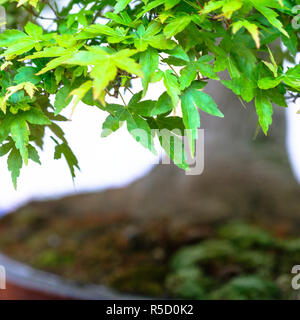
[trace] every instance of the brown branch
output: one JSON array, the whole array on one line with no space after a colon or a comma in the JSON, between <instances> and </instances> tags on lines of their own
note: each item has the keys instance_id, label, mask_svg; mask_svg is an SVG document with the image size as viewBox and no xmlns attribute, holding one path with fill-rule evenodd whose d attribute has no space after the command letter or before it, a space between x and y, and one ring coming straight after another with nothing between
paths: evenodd
<instances>
[{"instance_id":1,"label":"brown branch","mask_svg":"<svg viewBox=\"0 0 300 320\"><path fill-rule=\"evenodd\" d=\"M35 17L43 20L50 20L52 21L57 19L55 18L46 18L48 17L39 16L38 13L37 13L30 7L23 6L23 7L27 12L31 14Z\"/></svg>"},{"instance_id":2,"label":"brown branch","mask_svg":"<svg viewBox=\"0 0 300 320\"><path fill-rule=\"evenodd\" d=\"M201 4L199 0L196 0L197 4L203 9L203 5Z\"/></svg>"}]
</instances>

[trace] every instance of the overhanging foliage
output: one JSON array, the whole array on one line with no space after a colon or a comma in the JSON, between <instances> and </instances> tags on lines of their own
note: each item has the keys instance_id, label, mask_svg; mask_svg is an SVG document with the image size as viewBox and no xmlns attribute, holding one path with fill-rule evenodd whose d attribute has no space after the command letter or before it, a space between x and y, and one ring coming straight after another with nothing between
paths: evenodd
<instances>
[{"instance_id":1,"label":"overhanging foliage","mask_svg":"<svg viewBox=\"0 0 300 320\"><path fill-rule=\"evenodd\" d=\"M17 29L7 28L0 36L1 58L0 129L0 156L8 155L8 165L15 187L23 164L27 164L29 159L40 163L37 148L42 148L46 127L53 133L53 140L56 145L55 159L65 157L74 178L78 162L70 149L58 122L68 120L59 113L71 103L75 106L79 101L107 112L108 116L103 126L103 137L119 129L125 122L129 131L136 139L136 129L143 129L147 137L139 141L153 152L154 129L165 129L176 139L181 138L172 131L176 128L182 131L187 128L192 152L200 122L201 111L213 116L224 117L212 97L201 91L209 81L219 81L247 103L254 100L259 124L266 135L272 121L273 103L286 107L285 96L299 97L300 79L300 65L283 71L283 58L294 62L299 46L299 35L292 21L295 17L294 8L300 0L223 0L213 1L195 0L138 0L68 1L63 7L59 1L33 0L0 0L8 12L14 12ZM150 85L160 80L166 89L157 101L144 99ZM127 105L106 103L107 96L119 97L128 90L134 95ZM280 39L287 49L278 56L272 50L272 44ZM187 169L186 161L178 162L172 144L167 153L179 167ZM52 19L51 31L43 29L38 21ZM143 92L136 92L131 82L139 78L143 87ZM182 117L170 113L177 108L181 108ZM44 15L45 7L52 11L53 18ZM51 104L49 96L55 94L55 103ZM226 79L219 74L224 71L230 76ZM24 17L18 24L18 15ZM74 7L78 13L70 13Z\"/></svg>"}]
</instances>

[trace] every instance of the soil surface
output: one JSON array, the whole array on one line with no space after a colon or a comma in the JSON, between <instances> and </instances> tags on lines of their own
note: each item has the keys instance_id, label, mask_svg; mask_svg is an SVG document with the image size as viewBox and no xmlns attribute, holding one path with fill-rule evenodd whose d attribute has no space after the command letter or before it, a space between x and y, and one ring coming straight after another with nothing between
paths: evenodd
<instances>
[{"instance_id":1,"label":"soil surface","mask_svg":"<svg viewBox=\"0 0 300 320\"><path fill-rule=\"evenodd\" d=\"M144 293L155 296L160 296L165 294L161 284L169 271L168 262L177 249L185 245L207 237L213 233L210 227L199 225L190 226L176 225L170 221L157 219L144 224L140 221L136 221L124 213L103 215L94 213L73 216L71 220L69 214L48 214L39 203L35 203L3 218L0 223L0 250L6 254L18 260L29 264L36 268L57 274L80 283L90 283L103 284L114 287L126 292Z\"/></svg>"},{"instance_id":2,"label":"soil surface","mask_svg":"<svg viewBox=\"0 0 300 320\"><path fill-rule=\"evenodd\" d=\"M228 222L220 224L184 223L165 218L143 221L135 219L125 213L105 214L94 212L73 215L67 210L63 210L62 201L59 207L55 206L55 202L34 202L0 219L0 250L15 259L39 269L54 273L79 283L103 284L122 292L155 297L235 299L294 298L288 291L290 287L290 270L293 265L300 261L300 238L286 239L290 232L289 226L283 223L267 227L258 221ZM22 299L55 298L21 290L11 283L5 293L8 298Z\"/></svg>"}]
</instances>

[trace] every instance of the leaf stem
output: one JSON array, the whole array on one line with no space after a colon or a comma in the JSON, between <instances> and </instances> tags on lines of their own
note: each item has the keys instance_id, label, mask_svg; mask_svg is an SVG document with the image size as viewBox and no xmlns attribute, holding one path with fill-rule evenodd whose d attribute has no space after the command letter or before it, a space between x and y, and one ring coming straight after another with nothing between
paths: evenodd
<instances>
[{"instance_id":1,"label":"leaf stem","mask_svg":"<svg viewBox=\"0 0 300 320\"><path fill-rule=\"evenodd\" d=\"M57 18L59 18L58 13L55 9L50 2L50 1L51 0L47 1L47 4L49 7L53 12Z\"/></svg>"},{"instance_id":2,"label":"leaf stem","mask_svg":"<svg viewBox=\"0 0 300 320\"><path fill-rule=\"evenodd\" d=\"M179 76L177 72L175 70L169 63L165 62L175 74L175 75L179 77ZM164 58L160 55L158 56L162 59Z\"/></svg>"},{"instance_id":3,"label":"leaf stem","mask_svg":"<svg viewBox=\"0 0 300 320\"><path fill-rule=\"evenodd\" d=\"M127 107L127 105L125 101L123 96L119 90L119 94L122 100L125 107Z\"/></svg>"},{"instance_id":4,"label":"leaf stem","mask_svg":"<svg viewBox=\"0 0 300 320\"><path fill-rule=\"evenodd\" d=\"M125 87L125 89L126 89L133 95L134 95L133 91L128 87Z\"/></svg>"}]
</instances>

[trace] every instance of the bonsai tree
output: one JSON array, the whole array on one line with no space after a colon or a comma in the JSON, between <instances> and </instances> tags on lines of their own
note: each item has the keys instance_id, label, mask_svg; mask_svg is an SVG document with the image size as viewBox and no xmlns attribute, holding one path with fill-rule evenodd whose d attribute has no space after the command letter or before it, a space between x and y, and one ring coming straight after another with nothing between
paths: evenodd
<instances>
[{"instance_id":1,"label":"bonsai tree","mask_svg":"<svg viewBox=\"0 0 300 320\"><path fill-rule=\"evenodd\" d=\"M272 121L273 103L280 107L287 107L286 99L298 99L300 86L300 66L284 68L283 61L288 60L294 64L299 45L297 10L300 0L181 0L118 0L88 1L72 0L63 4L59 1L43 0L1 0L0 4L6 9L7 16L5 30L0 35L1 59L0 128L0 157L8 154L7 163L15 188L22 166L30 160L40 163L38 149L42 149L46 128L50 128L55 146L55 159L66 158L73 178L79 165L66 140L58 122L69 120L59 113L71 103L74 110L79 101L108 113L103 126L102 136L106 136L120 128L125 122L129 133L145 147L155 152L153 140L157 134L163 148L176 165L186 170L188 166L182 153L174 146L182 141L180 136L187 134L192 155L201 117L206 113L213 117L224 117L213 96L204 92L205 86L213 81L231 90L239 99L242 105L254 102L258 126L266 136ZM160 81L165 91L156 102L145 97L151 84ZM108 98L121 98L124 104L108 103ZM142 92L136 92L135 81L141 81L143 88ZM43 20L50 20L49 28L45 29L39 24ZM123 96L128 91L133 97L127 103ZM166 146L164 135L168 135L170 143ZM276 41L283 43L282 48L275 46ZM55 95L54 104L50 100L51 95ZM234 116L235 111L231 110L233 119L240 121ZM9 19L13 14L19 19Z\"/></svg>"}]
</instances>

